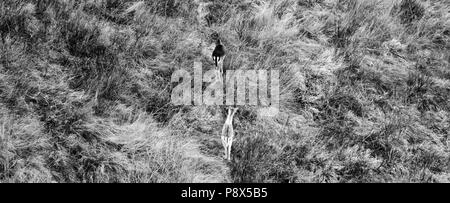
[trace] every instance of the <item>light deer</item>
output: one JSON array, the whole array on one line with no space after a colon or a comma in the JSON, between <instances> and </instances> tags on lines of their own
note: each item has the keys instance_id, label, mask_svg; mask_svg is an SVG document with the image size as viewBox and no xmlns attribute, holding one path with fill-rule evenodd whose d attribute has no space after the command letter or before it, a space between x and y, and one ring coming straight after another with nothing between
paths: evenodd
<instances>
[{"instance_id":1,"label":"light deer","mask_svg":"<svg viewBox=\"0 0 450 203\"><path fill-rule=\"evenodd\" d=\"M225 150L225 159L230 160L231 160L231 150L233 142L234 136L233 122L233 118L238 109L239 108L235 108L229 107L227 117L224 125L223 126L221 136L223 146Z\"/></svg>"}]
</instances>

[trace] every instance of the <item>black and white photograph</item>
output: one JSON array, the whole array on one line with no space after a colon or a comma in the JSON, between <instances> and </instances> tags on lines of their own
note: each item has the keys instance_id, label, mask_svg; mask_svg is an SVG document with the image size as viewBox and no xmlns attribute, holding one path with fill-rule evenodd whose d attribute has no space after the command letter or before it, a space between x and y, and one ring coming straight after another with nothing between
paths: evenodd
<instances>
[{"instance_id":1,"label":"black and white photograph","mask_svg":"<svg viewBox=\"0 0 450 203\"><path fill-rule=\"evenodd\" d=\"M450 183L450 0L0 0L0 183L154 183L158 185L187 184L172 193L181 198L263 198L276 196L270 188L298 183ZM225 184L227 188L222 190L208 190L208 184Z\"/></svg>"}]
</instances>

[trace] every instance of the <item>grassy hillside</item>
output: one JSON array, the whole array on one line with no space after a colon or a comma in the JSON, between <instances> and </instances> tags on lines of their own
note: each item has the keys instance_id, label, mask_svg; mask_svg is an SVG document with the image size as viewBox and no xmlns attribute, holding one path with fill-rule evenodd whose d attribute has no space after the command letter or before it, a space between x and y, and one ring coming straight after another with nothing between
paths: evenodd
<instances>
[{"instance_id":1,"label":"grassy hillside","mask_svg":"<svg viewBox=\"0 0 450 203\"><path fill-rule=\"evenodd\" d=\"M450 4L435 0L286 0L281 1L259 0L147 0L143 1L123 0L57 0L3 0L0 6L0 182L450 182ZM231 163L223 160L219 133L223 123L222 107L174 106L169 103L172 88L171 73L182 68L192 72L194 60L200 59L205 70L214 67L210 55L214 47L212 35L220 34L227 51L224 65L226 69L278 69L281 74L281 109L277 116L269 117L259 107L241 107L235 118L236 141L233 146Z\"/></svg>"}]
</instances>

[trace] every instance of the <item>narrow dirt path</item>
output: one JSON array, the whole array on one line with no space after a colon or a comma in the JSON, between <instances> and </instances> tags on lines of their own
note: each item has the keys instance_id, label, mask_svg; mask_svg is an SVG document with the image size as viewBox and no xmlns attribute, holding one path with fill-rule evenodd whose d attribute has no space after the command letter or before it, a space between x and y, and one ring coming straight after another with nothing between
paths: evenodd
<instances>
[{"instance_id":1,"label":"narrow dirt path","mask_svg":"<svg viewBox=\"0 0 450 203\"><path fill-rule=\"evenodd\" d=\"M222 127L223 121L219 119L214 119L210 121L217 124L212 131L206 132L202 132L197 130L191 135L194 148L186 153L190 160L191 159L187 165L190 167L194 167L198 173L193 175L193 182L198 183L231 183L230 169L228 166L227 162L223 157L223 151L219 134L220 128ZM194 2L198 5L197 12L197 20L200 29L208 25L204 17L208 14L206 8L207 4L202 0L195 0ZM202 39L202 54L207 58L212 52L211 47L208 47L207 39ZM221 118L214 115L209 115L210 118Z\"/></svg>"},{"instance_id":2,"label":"narrow dirt path","mask_svg":"<svg viewBox=\"0 0 450 203\"><path fill-rule=\"evenodd\" d=\"M190 157L194 159L197 159L196 163L202 163L202 168L200 169L200 173L195 176L194 182L199 183L231 183L230 170L225 160L221 156L223 152L217 153L217 145L221 139L214 136L203 134L199 134L201 135L195 136L195 141L197 144L197 149L194 151L189 153Z\"/></svg>"}]
</instances>

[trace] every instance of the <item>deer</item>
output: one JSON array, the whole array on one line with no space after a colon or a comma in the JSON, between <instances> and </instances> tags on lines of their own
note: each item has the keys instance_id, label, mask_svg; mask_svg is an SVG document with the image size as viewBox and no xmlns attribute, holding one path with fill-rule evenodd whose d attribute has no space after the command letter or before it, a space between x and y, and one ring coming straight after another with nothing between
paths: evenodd
<instances>
[{"instance_id":1,"label":"deer","mask_svg":"<svg viewBox=\"0 0 450 203\"><path fill-rule=\"evenodd\" d=\"M233 120L234 116L238 109L239 108L230 108L232 107L228 108L228 114L222 129L221 136L222 143L225 151L225 156L224 156L229 162L231 159L231 150L235 133L233 127Z\"/></svg>"}]
</instances>

